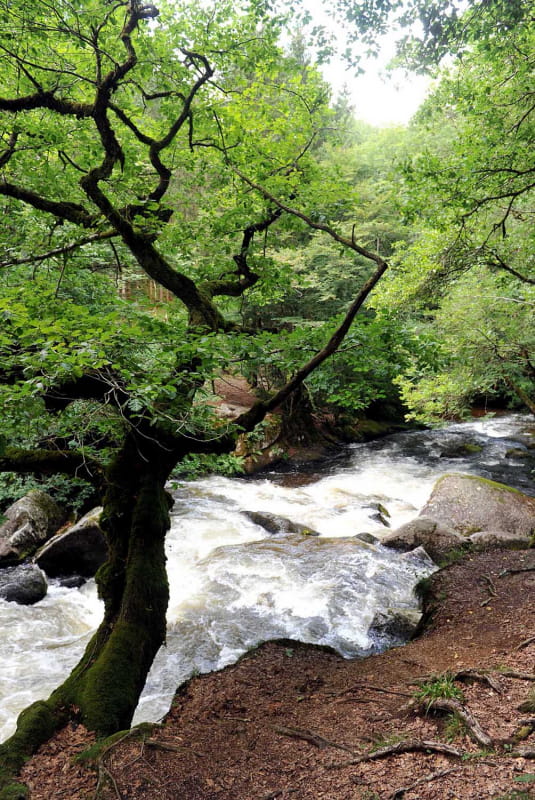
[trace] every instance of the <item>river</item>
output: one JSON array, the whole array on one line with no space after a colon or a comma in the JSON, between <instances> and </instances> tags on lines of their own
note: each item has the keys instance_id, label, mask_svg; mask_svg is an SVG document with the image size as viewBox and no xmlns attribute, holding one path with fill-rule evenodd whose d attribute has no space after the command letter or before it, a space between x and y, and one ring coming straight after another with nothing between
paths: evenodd
<instances>
[{"instance_id":1,"label":"river","mask_svg":"<svg viewBox=\"0 0 535 800\"><path fill-rule=\"evenodd\" d=\"M535 495L532 474L535 452L528 447L534 429L531 417L507 416L448 426L444 429L396 434L370 443L350 445L315 472L275 472L251 479L230 479L217 476L182 484L173 490L176 498L167 545L170 596L167 645L158 653L134 721L159 720L166 712L176 687L192 674L222 668L264 639L289 638L331 646L346 657L363 656L397 642L387 623L392 616L413 625L418 613L413 585L435 568L424 553L402 554L353 538L364 531L380 539L386 520L392 529L414 517L427 499L435 480L447 471L467 472L507 483ZM3 633L0 645L0 742L13 731L17 714L32 701L47 696L78 660L102 614L93 581L78 589L68 589L51 582L46 599L31 607L0 601L0 619ZM321 536L270 535L242 512L269 512L305 525Z\"/></svg>"}]
</instances>

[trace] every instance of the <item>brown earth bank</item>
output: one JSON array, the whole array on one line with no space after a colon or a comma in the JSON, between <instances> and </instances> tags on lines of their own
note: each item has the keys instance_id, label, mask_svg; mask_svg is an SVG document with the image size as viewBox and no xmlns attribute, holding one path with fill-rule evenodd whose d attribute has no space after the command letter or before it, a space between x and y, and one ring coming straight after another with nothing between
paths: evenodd
<instances>
[{"instance_id":1,"label":"brown earth bank","mask_svg":"<svg viewBox=\"0 0 535 800\"><path fill-rule=\"evenodd\" d=\"M63 730L28 762L22 774L34 800L56 798L118 800L276 800L465 800L535 798L535 549L520 551L493 551L469 556L433 576L428 600L429 622L421 636L406 645L363 660L348 661L323 649L287 641L266 643L223 671L193 678L179 690L163 724L129 731L104 744L92 758L75 759L92 741L82 726Z\"/></svg>"}]
</instances>

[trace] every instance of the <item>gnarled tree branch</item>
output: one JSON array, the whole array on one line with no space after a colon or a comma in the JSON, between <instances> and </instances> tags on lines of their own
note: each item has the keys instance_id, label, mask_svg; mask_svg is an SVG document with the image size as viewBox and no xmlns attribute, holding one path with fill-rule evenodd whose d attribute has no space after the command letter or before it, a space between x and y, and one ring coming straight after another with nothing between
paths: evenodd
<instances>
[{"instance_id":1,"label":"gnarled tree branch","mask_svg":"<svg viewBox=\"0 0 535 800\"><path fill-rule=\"evenodd\" d=\"M52 450L42 449L27 449L12 447L7 447L0 453L0 472L12 472L38 474L48 474L62 473L75 477L83 479L95 485L100 485L102 479L103 467L98 461L82 453L75 451Z\"/></svg>"}]
</instances>

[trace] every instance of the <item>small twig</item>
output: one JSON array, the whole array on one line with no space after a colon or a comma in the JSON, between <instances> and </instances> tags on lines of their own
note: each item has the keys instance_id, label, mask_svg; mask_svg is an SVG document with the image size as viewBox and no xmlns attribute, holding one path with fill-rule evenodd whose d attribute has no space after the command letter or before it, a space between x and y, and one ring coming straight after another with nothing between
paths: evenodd
<instances>
[{"instance_id":1,"label":"small twig","mask_svg":"<svg viewBox=\"0 0 535 800\"><path fill-rule=\"evenodd\" d=\"M515 648L517 651L526 647L535 642L535 636L534 636L527 639L522 642Z\"/></svg>"},{"instance_id":2,"label":"small twig","mask_svg":"<svg viewBox=\"0 0 535 800\"><path fill-rule=\"evenodd\" d=\"M361 689L372 691L388 694L405 697L412 697L411 694L393 690L385 689L385 688L365 683L361 683L350 687L339 694L342 695L347 694L354 691L363 690Z\"/></svg>"},{"instance_id":3,"label":"small twig","mask_svg":"<svg viewBox=\"0 0 535 800\"><path fill-rule=\"evenodd\" d=\"M390 795L390 800L399 800L407 792L412 790L418 786L441 778L449 774L461 771L466 768L463 766L459 767L455 767L441 770L431 773L428 775L420 778L411 784L397 789Z\"/></svg>"},{"instance_id":4,"label":"small twig","mask_svg":"<svg viewBox=\"0 0 535 800\"><path fill-rule=\"evenodd\" d=\"M325 766L333 769L356 765L365 762L376 760L390 756L410 752L434 752L461 758L463 753L455 748L437 741L408 739L387 747L380 748L370 753L345 762L333 763Z\"/></svg>"},{"instance_id":5,"label":"small twig","mask_svg":"<svg viewBox=\"0 0 535 800\"><path fill-rule=\"evenodd\" d=\"M302 739L311 743L320 749L324 749L328 747L338 748L351 753L355 753L354 749L342 744L326 739L320 735L312 732L308 730L282 726L273 726L275 731L282 735Z\"/></svg>"},{"instance_id":6,"label":"small twig","mask_svg":"<svg viewBox=\"0 0 535 800\"><path fill-rule=\"evenodd\" d=\"M487 588L489 592L493 597L497 596L497 592L494 584L490 576L486 574L484 574L480 577L487 583Z\"/></svg>"},{"instance_id":7,"label":"small twig","mask_svg":"<svg viewBox=\"0 0 535 800\"><path fill-rule=\"evenodd\" d=\"M500 578L510 575L518 574L527 572L531 572L535 571L535 566L533 567L527 567L512 569L507 569L502 571L498 576Z\"/></svg>"},{"instance_id":8,"label":"small twig","mask_svg":"<svg viewBox=\"0 0 535 800\"><path fill-rule=\"evenodd\" d=\"M348 703L363 704L372 704L377 702L376 699L369 698L369 699L354 697L344 697L345 692L340 693L334 693L330 696L336 698L333 702L336 704Z\"/></svg>"}]
</instances>

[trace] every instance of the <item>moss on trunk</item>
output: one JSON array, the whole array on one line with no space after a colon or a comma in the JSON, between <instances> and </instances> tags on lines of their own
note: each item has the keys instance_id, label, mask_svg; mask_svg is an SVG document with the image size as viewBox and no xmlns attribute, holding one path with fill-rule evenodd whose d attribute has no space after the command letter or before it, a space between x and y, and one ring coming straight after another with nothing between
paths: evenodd
<instances>
[{"instance_id":1,"label":"moss on trunk","mask_svg":"<svg viewBox=\"0 0 535 800\"><path fill-rule=\"evenodd\" d=\"M169 505L164 483L170 468L156 448L149 456L131 441L126 444L109 469L104 505L104 530L109 546L109 559L97 575L98 590L105 604L104 617L81 660L63 684L54 691L48 700L35 703L19 715L16 733L0 747L0 800L24 796L24 788L13 782L13 776L17 774L26 759L59 728L69 720L80 720L100 738L129 727L149 670L159 648L165 640L168 585L165 563L165 538L169 525Z\"/></svg>"}]
</instances>

